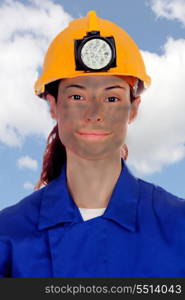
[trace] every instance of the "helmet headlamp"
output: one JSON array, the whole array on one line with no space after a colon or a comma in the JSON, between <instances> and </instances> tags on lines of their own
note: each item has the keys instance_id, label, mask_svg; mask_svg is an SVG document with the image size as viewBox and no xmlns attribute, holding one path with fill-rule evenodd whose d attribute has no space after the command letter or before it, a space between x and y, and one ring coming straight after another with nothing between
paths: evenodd
<instances>
[{"instance_id":1,"label":"helmet headlamp","mask_svg":"<svg viewBox=\"0 0 185 300\"><path fill-rule=\"evenodd\" d=\"M91 72L95 72L106 71L111 68L116 67L116 55L115 42L113 37L104 37L100 36L100 32L92 31L87 34L83 39L79 40L75 40L75 54L76 70L82 70Z\"/></svg>"}]
</instances>

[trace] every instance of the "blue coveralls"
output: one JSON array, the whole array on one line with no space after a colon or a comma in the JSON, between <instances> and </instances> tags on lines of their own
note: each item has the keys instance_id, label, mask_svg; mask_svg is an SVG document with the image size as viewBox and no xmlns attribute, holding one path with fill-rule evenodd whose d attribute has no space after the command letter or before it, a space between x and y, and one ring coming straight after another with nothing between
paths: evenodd
<instances>
[{"instance_id":1,"label":"blue coveralls","mask_svg":"<svg viewBox=\"0 0 185 300\"><path fill-rule=\"evenodd\" d=\"M62 168L60 176L45 187L33 193L13 206L3 209L0 213L0 277L39 277L98 278L151 277L185 277L185 200L179 198L152 184L136 178L131 173L122 159L122 170L114 189L107 208L103 215L84 221L77 206L71 197L67 186L66 171L66 163Z\"/></svg>"}]
</instances>

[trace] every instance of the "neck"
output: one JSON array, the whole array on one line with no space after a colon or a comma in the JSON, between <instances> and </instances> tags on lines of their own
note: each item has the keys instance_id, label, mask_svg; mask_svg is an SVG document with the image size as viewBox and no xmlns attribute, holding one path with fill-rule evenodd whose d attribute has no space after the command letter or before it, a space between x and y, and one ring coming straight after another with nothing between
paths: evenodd
<instances>
[{"instance_id":1,"label":"neck","mask_svg":"<svg viewBox=\"0 0 185 300\"><path fill-rule=\"evenodd\" d=\"M67 150L67 182L69 190L73 199L78 207L83 208L106 208L110 199L113 190L121 172L122 165L121 164L121 158L119 154L99 160L91 160L82 158Z\"/></svg>"}]
</instances>

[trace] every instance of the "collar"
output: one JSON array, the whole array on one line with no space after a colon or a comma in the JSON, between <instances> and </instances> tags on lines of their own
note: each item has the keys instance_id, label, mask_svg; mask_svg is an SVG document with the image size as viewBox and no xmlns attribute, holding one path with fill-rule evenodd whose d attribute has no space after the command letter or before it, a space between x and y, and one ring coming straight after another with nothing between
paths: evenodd
<instances>
[{"instance_id":1,"label":"collar","mask_svg":"<svg viewBox=\"0 0 185 300\"><path fill-rule=\"evenodd\" d=\"M55 179L45 187L43 189L41 203L39 220L38 229L43 229L51 227L56 225L59 223L75 223L82 222L83 219L78 208L76 204L73 200L71 196L67 185L66 168L66 162L62 167L61 173L59 177ZM137 204L139 196L139 184L137 179L131 173L125 163L123 159L121 159L122 165L122 169L111 196L110 200L104 214L100 217L112 220L131 231L136 231L136 214Z\"/></svg>"}]
</instances>

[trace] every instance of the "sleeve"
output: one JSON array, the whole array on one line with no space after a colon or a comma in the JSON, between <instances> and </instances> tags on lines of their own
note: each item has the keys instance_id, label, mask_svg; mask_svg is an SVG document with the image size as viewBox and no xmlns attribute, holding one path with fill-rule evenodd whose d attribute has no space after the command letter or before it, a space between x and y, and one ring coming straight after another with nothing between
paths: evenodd
<instances>
[{"instance_id":1,"label":"sleeve","mask_svg":"<svg viewBox=\"0 0 185 300\"><path fill-rule=\"evenodd\" d=\"M0 278L11 277L10 275L11 273L11 269L10 264L11 266L10 253L10 244L6 241L2 239L0 239Z\"/></svg>"}]
</instances>

